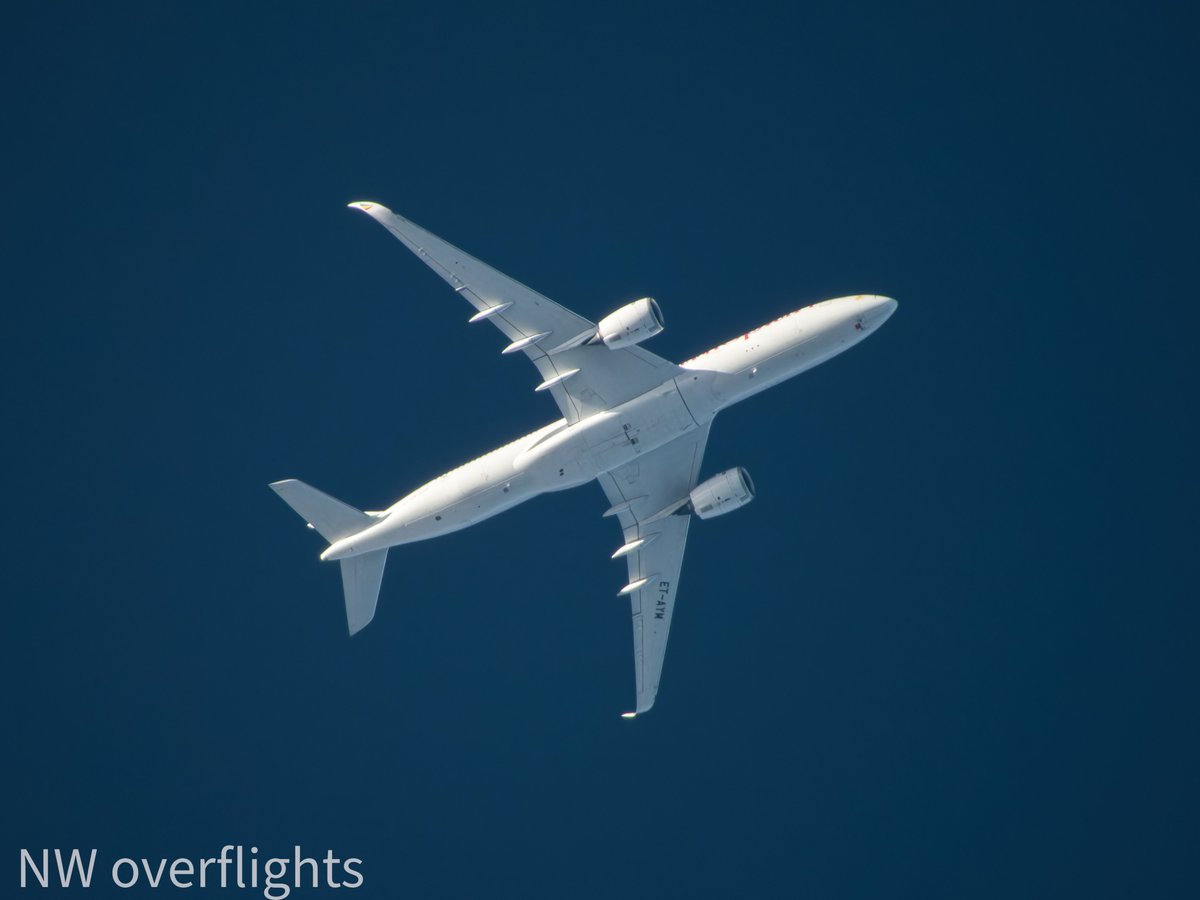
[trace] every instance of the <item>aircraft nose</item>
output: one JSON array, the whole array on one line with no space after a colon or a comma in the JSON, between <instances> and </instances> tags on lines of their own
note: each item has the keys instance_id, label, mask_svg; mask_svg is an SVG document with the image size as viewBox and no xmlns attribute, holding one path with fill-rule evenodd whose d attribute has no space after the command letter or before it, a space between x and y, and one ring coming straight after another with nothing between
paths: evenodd
<instances>
[{"instance_id":1,"label":"aircraft nose","mask_svg":"<svg viewBox=\"0 0 1200 900\"><path fill-rule=\"evenodd\" d=\"M891 298L877 295L862 317L868 330L874 330L883 324L898 308L898 302Z\"/></svg>"}]
</instances>

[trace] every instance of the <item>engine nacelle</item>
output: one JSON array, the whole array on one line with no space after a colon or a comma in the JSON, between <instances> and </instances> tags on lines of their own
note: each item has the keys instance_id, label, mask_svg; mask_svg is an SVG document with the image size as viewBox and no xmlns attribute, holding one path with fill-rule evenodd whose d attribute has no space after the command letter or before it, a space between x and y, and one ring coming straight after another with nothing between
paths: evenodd
<instances>
[{"instance_id":1,"label":"engine nacelle","mask_svg":"<svg viewBox=\"0 0 1200 900\"><path fill-rule=\"evenodd\" d=\"M592 343L603 342L609 349L619 349L638 344L664 331L664 323L661 311L655 300L647 297L638 300L624 306L607 316L599 322L596 336L592 339Z\"/></svg>"},{"instance_id":2,"label":"engine nacelle","mask_svg":"<svg viewBox=\"0 0 1200 900\"><path fill-rule=\"evenodd\" d=\"M691 492L689 498L691 511L702 519L712 518L742 507L754 499L755 491L753 483L746 469L737 467L718 474L695 487Z\"/></svg>"}]
</instances>

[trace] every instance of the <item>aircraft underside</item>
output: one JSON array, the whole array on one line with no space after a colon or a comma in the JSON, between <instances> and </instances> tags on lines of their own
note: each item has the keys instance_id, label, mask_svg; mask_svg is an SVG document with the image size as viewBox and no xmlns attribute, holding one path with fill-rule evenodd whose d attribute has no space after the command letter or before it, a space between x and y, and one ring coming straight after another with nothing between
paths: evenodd
<instances>
[{"instance_id":1,"label":"aircraft underside","mask_svg":"<svg viewBox=\"0 0 1200 900\"><path fill-rule=\"evenodd\" d=\"M320 558L340 561L350 634L363 629L374 617L388 549L461 530L544 493L599 481L611 505L603 514L617 519L623 539L612 555L627 560L628 582L618 593L630 597L637 700L635 715L651 708L657 695L688 529L693 517L705 519L731 511L753 500L754 486L744 469L728 469L700 483L699 472L711 424L718 411L831 358L868 336L895 311L896 301L874 295L854 295L807 306L676 366L639 346L664 328L660 307L649 297L630 303L594 324L504 275L376 203L350 203L377 220L476 308L470 322L492 322L510 342L501 352L525 354L543 378L534 390L551 394L563 418L432 480L381 512L364 513L292 478L270 486L330 543Z\"/></svg>"}]
</instances>

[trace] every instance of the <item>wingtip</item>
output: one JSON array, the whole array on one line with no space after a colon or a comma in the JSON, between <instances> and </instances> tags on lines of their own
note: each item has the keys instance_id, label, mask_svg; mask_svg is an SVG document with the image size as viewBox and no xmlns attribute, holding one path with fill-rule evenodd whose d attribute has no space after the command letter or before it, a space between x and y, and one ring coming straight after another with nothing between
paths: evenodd
<instances>
[{"instance_id":1,"label":"wingtip","mask_svg":"<svg viewBox=\"0 0 1200 900\"><path fill-rule=\"evenodd\" d=\"M374 217L378 214L385 214L390 213L389 209L381 204L373 201L353 201L347 204L347 208L353 208L358 209Z\"/></svg>"},{"instance_id":2,"label":"wingtip","mask_svg":"<svg viewBox=\"0 0 1200 900\"><path fill-rule=\"evenodd\" d=\"M621 718L626 719L633 719L637 717L638 713L636 712L626 712L621 714Z\"/></svg>"}]
</instances>

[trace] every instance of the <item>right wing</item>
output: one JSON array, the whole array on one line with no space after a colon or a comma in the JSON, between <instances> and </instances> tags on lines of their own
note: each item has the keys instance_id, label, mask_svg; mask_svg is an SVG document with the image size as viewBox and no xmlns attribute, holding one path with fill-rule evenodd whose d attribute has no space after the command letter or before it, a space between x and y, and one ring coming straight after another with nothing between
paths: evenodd
<instances>
[{"instance_id":1,"label":"right wing","mask_svg":"<svg viewBox=\"0 0 1200 900\"><path fill-rule=\"evenodd\" d=\"M614 554L626 556L629 582L623 592L630 595L637 699L635 712L626 714L628 718L651 709L658 691L691 515L679 512L696 483L711 422L631 462L598 477L611 505L608 513L618 516L626 543Z\"/></svg>"},{"instance_id":2,"label":"right wing","mask_svg":"<svg viewBox=\"0 0 1200 900\"><path fill-rule=\"evenodd\" d=\"M380 223L478 310L470 321L491 321L511 342L504 352L524 351L544 378L537 390L549 390L569 424L620 404L655 387L682 371L677 366L637 346L616 350L584 343L596 334L597 325L478 260L426 230L375 202L356 202L348 205L363 211Z\"/></svg>"}]
</instances>

